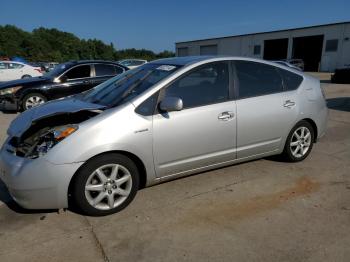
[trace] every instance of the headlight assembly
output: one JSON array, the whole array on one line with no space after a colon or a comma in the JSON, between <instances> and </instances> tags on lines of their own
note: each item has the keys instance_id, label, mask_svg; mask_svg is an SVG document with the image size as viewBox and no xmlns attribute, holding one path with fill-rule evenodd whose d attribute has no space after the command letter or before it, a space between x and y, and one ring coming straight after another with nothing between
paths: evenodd
<instances>
[{"instance_id":1,"label":"headlight assembly","mask_svg":"<svg viewBox=\"0 0 350 262\"><path fill-rule=\"evenodd\" d=\"M16 86L14 87L8 88L0 90L0 95L4 95L16 93L15 92L22 88L22 86Z\"/></svg>"},{"instance_id":2,"label":"headlight assembly","mask_svg":"<svg viewBox=\"0 0 350 262\"><path fill-rule=\"evenodd\" d=\"M33 146L31 150L29 150L26 156L30 158L37 158L37 157L45 155L49 150L61 141L73 133L78 129L78 125L70 125L66 126L56 127L52 129L51 129L38 137L36 140L36 142Z\"/></svg>"}]
</instances>

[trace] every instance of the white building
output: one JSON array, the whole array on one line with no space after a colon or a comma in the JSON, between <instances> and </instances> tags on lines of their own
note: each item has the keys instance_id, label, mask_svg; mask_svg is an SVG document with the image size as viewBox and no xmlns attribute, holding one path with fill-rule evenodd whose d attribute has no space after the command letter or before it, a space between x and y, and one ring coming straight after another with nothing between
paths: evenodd
<instances>
[{"instance_id":1,"label":"white building","mask_svg":"<svg viewBox=\"0 0 350 262\"><path fill-rule=\"evenodd\" d=\"M299 28L257 33L224 37L190 41L176 43L176 52L177 56L207 55L221 55L244 56L273 60L290 59L294 58L303 60L305 64L305 71L334 71L334 69L346 66L350 66L350 22L343 22L341 23L336 23Z\"/></svg>"}]
</instances>

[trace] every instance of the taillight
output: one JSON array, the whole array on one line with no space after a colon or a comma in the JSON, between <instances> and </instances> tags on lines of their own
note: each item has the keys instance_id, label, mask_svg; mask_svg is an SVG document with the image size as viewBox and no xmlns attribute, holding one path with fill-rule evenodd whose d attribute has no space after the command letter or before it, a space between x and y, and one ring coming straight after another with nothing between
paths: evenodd
<instances>
[{"instance_id":1,"label":"taillight","mask_svg":"<svg viewBox=\"0 0 350 262\"><path fill-rule=\"evenodd\" d=\"M41 68L34 68L34 70L40 73L42 73L42 72Z\"/></svg>"}]
</instances>

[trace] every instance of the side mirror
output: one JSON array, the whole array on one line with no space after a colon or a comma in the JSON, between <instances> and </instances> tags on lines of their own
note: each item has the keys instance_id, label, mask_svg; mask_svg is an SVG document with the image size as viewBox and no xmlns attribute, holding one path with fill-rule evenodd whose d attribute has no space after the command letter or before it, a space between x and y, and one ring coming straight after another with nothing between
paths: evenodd
<instances>
[{"instance_id":1,"label":"side mirror","mask_svg":"<svg viewBox=\"0 0 350 262\"><path fill-rule=\"evenodd\" d=\"M61 83L65 83L68 79L67 76L64 75L60 77L60 81Z\"/></svg>"},{"instance_id":2,"label":"side mirror","mask_svg":"<svg viewBox=\"0 0 350 262\"><path fill-rule=\"evenodd\" d=\"M160 110L166 112L177 111L181 111L183 108L183 102L181 98L175 97L166 97L160 102L159 106Z\"/></svg>"}]
</instances>

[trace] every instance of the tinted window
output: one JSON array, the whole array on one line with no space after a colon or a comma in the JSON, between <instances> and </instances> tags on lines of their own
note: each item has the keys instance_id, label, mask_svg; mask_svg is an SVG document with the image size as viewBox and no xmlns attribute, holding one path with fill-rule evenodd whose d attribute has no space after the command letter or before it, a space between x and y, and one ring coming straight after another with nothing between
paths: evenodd
<instances>
[{"instance_id":1,"label":"tinted window","mask_svg":"<svg viewBox=\"0 0 350 262\"><path fill-rule=\"evenodd\" d=\"M244 98L270 94L283 91L282 79L277 71L275 67L268 65L260 63L247 61L235 61L236 72L239 83L239 98Z\"/></svg>"},{"instance_id":2,"label":"tinted window","mask_svg":"<svg viewBox=\"0 0 350 262\"><path fill-rule=\"evenodd\" d=\"M90 77L90 65L81 65L83 66L79 66L75 67L67 72L65 75L68 78L66 79L70 79L85 78Z\"/></svg>"},{"instance_id":3,"label":"tinted window","mask_svg":"<svg viewBox=\"0 0 350 262\"><path fill-rule=\"evenodd\" d=\"M303 80L303 77L301 76L286 70L280 69L278 69L283 79L283 83L285 88L285 90L290 91L288 90L293 90L297 89Z\"/></svg>"},{"instance_id":4,"label":"tinted window","mask_svg":"<svg viewBox=\"0 0 350 262\"><path fill-rule=\"evenodd\" d=\"M194 107L226 101L229 99L229 81L228 64L225 62L218 62L203 66L198 69L196 69L172 84L165 90L165 96L172 97L180 97L183 101L184 108Z\"/></svg>"},{"instance_id":5,"label":"tinted window","mask_svg":"<svg viewBox=\"0 0 350 262\"><path fill-rule=\"evenodd\" d=\"M0 63L0 69L6 69L7 67L5 63Z\"/></svg>"},{"instance_id":6,"label":"tinted window","mask_svg":"<svg viewBox=\"0 0 350 262\"><path fill-rule=\"evenodd\" d=\"M109 76L114 75L116 74L115 69L116 68L112 65L102 64L95 64L95 70L96 76Z\"/></svg>"},{"instance_id":7,"label":"tinted window","mask_svg":"<svg viewBox=\"0 0 350 262\"><path fill-rule=\"evenodd\" d=\"M123 73L124 71L124 69L118 66L115 66L115 70L117 75Z\"/></svg>"}]
</instances>

